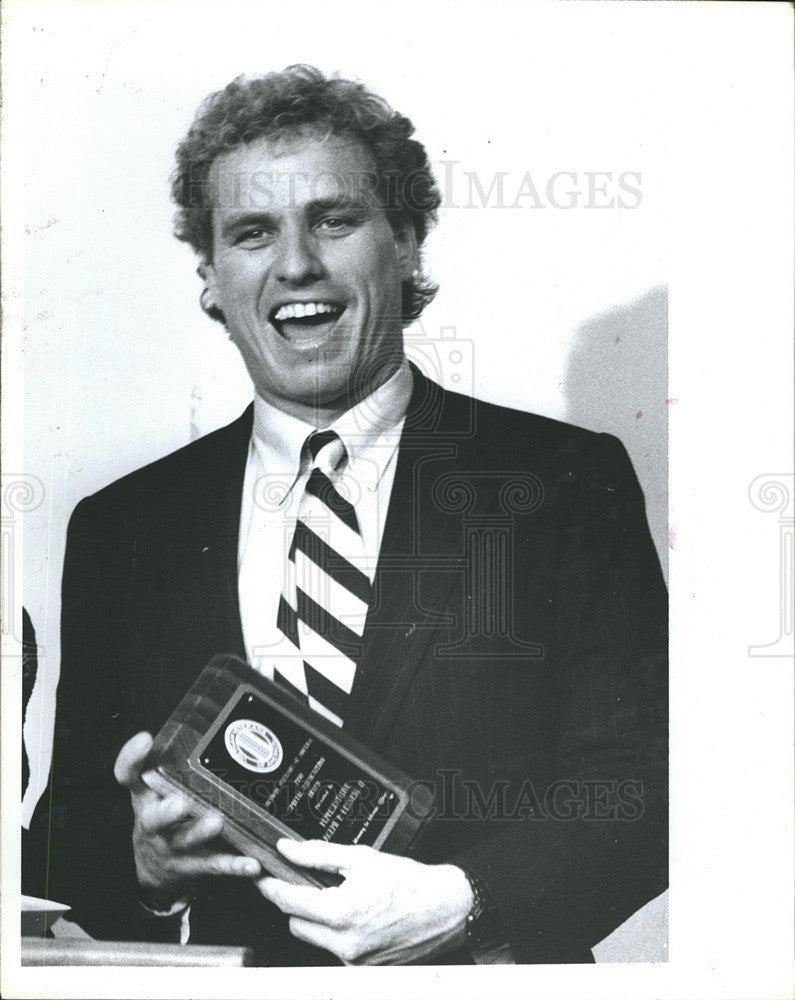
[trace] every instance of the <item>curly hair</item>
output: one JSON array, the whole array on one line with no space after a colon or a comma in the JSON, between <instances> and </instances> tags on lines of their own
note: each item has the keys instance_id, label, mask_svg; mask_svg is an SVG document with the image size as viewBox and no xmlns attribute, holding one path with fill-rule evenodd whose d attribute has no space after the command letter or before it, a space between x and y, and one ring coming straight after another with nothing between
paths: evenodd
<instances>
[{"instance_id":1,"label":"curly hair","mask_svg":"<svg viewBox=\"0 0 795 1000\"><path fill-rule=\"evenodd\" d=\"M290 131L311 127L361 142L375 162L375 190L393 228L411 225L420 248L436 219L441 199L424 145L411 137L415 128L409 119L393 110L387 102L357 82L335 76L329 77L310 65L292 65L283 70L252 78L239 76L222 90L208 96L200 107L190 129L177 148L171 191L178 208L174 231L177 238L190 244L204 261L212 261L212 204L209 178L212 164L220 154L264 137L273 138ZM402 284L402 311L405 324L417 318L439 289L419 269L412 279Z\"/></svg>"}]
</instances>

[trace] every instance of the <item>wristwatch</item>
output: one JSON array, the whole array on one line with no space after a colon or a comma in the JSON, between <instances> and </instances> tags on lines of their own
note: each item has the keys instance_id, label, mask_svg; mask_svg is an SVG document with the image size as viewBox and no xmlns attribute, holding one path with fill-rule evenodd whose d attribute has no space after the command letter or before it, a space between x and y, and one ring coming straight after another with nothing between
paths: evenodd
<instances>
[{"instance_id":1,"label":"wristwatch","mask_svg":"<svg viewBox=\"0 0 795 1000\"><path fill-rule=\"evenodd\" d=\"M479 875L463 867L464 873L471 887L474 899L472 907L466 919L466 932L469 949L476 964L504 964L513 962L512 956L500 911L488 887Z\"/></svg>"}]
</instances>

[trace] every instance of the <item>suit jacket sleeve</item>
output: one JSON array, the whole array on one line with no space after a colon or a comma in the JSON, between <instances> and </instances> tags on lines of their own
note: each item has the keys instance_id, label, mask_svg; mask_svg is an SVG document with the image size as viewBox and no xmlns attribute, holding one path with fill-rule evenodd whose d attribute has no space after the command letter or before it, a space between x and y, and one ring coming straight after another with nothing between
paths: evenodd
<instances>
[{"instance_id":1,"label":"suit jacket sleeve","mask_svg":"<svg viewBox=\"0 0 795 1000\"><path fill-rule=\"evenodd\" d=\"M121 745L140 728L130 699L133 680L125 671L119 647L120 619L126 612L127 561L116 556L130 529L89 498L78 505L69 523L62 589L62 649L50 783L38 805L31 824L31 837L36 846L25 877L32 890L72 906L74 918L90 933L100 938L168 940L178 934L178 921L150 918L139 904L131 837L133 817L129 793L114 782L113 765Z\"/></svg>"},{"instance_id":2,"label":"suit jacket sleeve","mask_svg":"<svg viewBox=\"0 0 795 1000\"><path fill-rule=\"evenodd\" d=\"M551 595L561 644L555 667L559 711L552 784L541 791L546 818L536 822L491 824L492 834L450 859L477 873L497 900L514 956L519 963L579 961L574 941L589 949L667 885L667 595L646 522L643 496L624 447L612 436L588 436L586 461L572 464L549 498L557 512L557 590Z\"/></svg>"}]
</instances>

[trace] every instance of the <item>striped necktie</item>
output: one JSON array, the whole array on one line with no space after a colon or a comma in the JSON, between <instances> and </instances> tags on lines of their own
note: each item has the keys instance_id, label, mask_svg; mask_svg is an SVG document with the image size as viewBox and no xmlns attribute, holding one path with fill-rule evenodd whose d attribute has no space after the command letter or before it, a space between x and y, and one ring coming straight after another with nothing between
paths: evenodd
<instances>
[{"instance_id":1,"label":"striped necktie","mask_svg":"<svg viewBox=\"0 0 795 1000\"><path fill-rule=\"evenodd\" d=\"M288 555L283 589L279 604L277 625L297 650L296 656L287 660L275 670L274 679L339 726L343 725L361 648L361 638L371 597L371 581L362 568L365 564L363 542L355 507L342 495L339 472L346 459L344 444L334 431L312 433L305 442L311 459L311 469L299 507L294 535Z\"/></svg>"}]
</instances>

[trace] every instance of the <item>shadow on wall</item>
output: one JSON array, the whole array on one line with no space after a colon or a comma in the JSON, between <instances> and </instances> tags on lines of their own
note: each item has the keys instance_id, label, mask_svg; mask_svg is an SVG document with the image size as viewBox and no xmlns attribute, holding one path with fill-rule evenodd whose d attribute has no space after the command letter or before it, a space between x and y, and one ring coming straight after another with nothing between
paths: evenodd
<instances>
[{"instance_id":1,"label":"shadow on wall","mask_svg":"<svg viewBox=\"0 0 795 1000\"><path fill-rule=\"evenodd\" d=\"M625 445L645 494L649 525L667 583L668 573L668 296L666 286L656 286L635 300L607 310L582 324L574 335L563 385L567 409L565 419L580 426L617 435Z\"/></svg>"}]
</instances>

